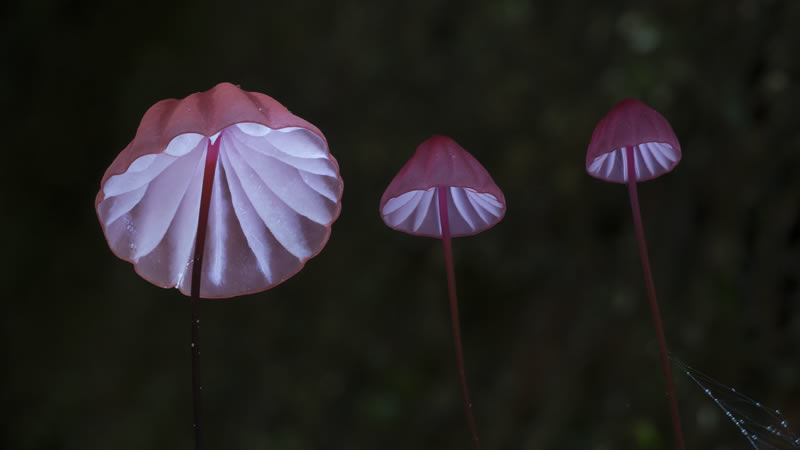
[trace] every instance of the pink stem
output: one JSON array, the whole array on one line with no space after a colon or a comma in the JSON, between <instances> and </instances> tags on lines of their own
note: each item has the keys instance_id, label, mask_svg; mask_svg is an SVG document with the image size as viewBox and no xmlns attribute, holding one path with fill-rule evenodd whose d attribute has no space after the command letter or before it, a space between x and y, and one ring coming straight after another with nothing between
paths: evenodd
<instances>
[{"instance_id":1,"label":"pink stem","mask_svg":"<svg viewBox=\"0 0 800 450\"><path fill-rule=\"evenodd\" d=\"M654 283L650 266L644 231L639 206L635 170L634 147L626 147L627 170L629 194L636 236L639 249L641 262L648 294L652 318L656 331L661 361L666 384L677 448L681 450L685 450L685 446L676 396L673 379L668 356L667 346L658 305Z\"/></svg>"},{"instance_id":2,"label":"pink stem","mask_svg":"<svg viewBox=\"0 0 800 450\"><path fill-rule=\"evenodd\" d=\"M200 288L202 276L202 267L212 188L218 157L220 143L222 138L221 133L214 143L210 144L207 149L203 179L194 257L192 271L191 296L191 354L192 376L193 408L193 426L195 445L195 450L202 449L200 431L200 394L202 387L200 382L199 363L200 350L199 345L199 310Z\"/></svg>"},{"instance_id":3,"label":"pink stem","mask_svg":"<svg viewBox=\"0 0 800 450\"><path fill-rule=\"evenodd\" d=\"M466 379L459 321L458 304L456 292L456 284L454 270L447 204L447 186L437 186L438 203L442 233L442 238L448 288L449 301L451 314L451 322L460 382L464 404L465 413L471 432L477 450L481 449L477 426L473 413Z\"/></svg>"}]
</instances>

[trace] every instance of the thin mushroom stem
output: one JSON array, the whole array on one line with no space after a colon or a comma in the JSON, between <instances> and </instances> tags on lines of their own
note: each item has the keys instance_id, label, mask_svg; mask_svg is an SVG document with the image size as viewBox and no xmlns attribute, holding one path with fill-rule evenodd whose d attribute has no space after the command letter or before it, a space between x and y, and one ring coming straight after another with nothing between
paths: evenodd
<instances>
[{"instance_id":1,"label":"thin mushroom stem","mask_svg":"<svg viewBox=\"0 0 800 450\"><path fill-rule=\"evenodd\" d=\"M194 257L192 271L191 296L191 355L192 377L193 409L193 426L195 446L195 450L199 450L202 448L200 420L200 398L201 390L199 360L200 353L199 338L199 305L202 268L212 188L218 157L220 143L222 138L221 133L214 143L210 144L207 149L203 179Z\"/></svg>"},{"instance_id":2,"label":"thin mushroom stem","mask_svg":"<svg viewBox=\"0 0 800 450\"><path fill-rule=\"evenodd\" d=\"M635 170L634 147L630 146L626 148L627 174L627 181L635 231L648 295L652 318L656 331L661 362L666 383L667 393L669 401L672 422L678 450L685 450L685 445L680 418L672 374L669 361L668 351L654 285L639 206Z\"/></svg>"},{"instance_id":3,"label":"thin mushroom stem","mask_svg":"<svg viewBox=\"0 0 800 450\"><path fill-rule=\"evenodd\" d=\"M476 423L473 413L466 379L459 321L458 304L456 292L456 288L449 221L447 206L447 186L436 186L444 255L448 288L448 292L451 316L451 323L459 376L464 404L465 413L476 449L480 450L481 446Z\"/></svg>"}]
</instances>

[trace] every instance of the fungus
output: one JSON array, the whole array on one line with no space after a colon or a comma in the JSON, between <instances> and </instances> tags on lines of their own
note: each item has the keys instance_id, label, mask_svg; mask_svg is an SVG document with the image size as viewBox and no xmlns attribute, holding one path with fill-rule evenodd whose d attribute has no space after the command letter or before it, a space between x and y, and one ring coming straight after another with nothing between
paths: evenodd
<instances>
[{"instance_id":1,"label":"fungus","mask_svg":"<svg viewBox=\"0 0 800 450\"><path fill-rule=\"evenodd\" d=\"M446 272L453 338L465 412L476 448L480 449L480 442L469 396L463 359L451 241L451 237L470 236L490 228L501 220L506 210L506 202L503 194L480 163L451 138L443 136L434 136L419 145L414 155L400 170L391 182L381 198L379 208L382 219L391 228L414 235L438 238L442 240Z\"/></svg>"},{"instance_id":2,"label":"fungus","mask_svg":"<svg viewBox=\"0 0 800 450\"><path fill-rule=\"evenodd\" d=\"M638 246L653 321L656 331L660 356L668 394L672 421L678 448L683 450L685 447L667 348L648 255L638 200L637 183L655 178L674 169L681 158L681 149L677 138L667 120L655 110L635 99L626 99L615 105L611 110L596 126L587 151L586 170L593 177L606 181L627 184Z\"/></svg>"},{"instance_id":3,"label":"fungus","mask_svg":"<svg viewBox=\"0 0 800 450\"><path fill-rule=\"evenodd\" d=\"M183 295L191 295L192 361L195 443L199 449L199 334L198 303L200 298L225 298L267 290L295 275L309 259L321 251L329 238L331 226L341 211L342 182L337 162L329 152L325 138L317 127L292 114L275 100L261 93L245 91L229 83L222 83L207 91L183 98L159 101L146 112L133 139L105 172L94 204L105 236L114 255L134 264L136 272L149 282L164 288L177 287Z\"/></svg>"}]
</instances>

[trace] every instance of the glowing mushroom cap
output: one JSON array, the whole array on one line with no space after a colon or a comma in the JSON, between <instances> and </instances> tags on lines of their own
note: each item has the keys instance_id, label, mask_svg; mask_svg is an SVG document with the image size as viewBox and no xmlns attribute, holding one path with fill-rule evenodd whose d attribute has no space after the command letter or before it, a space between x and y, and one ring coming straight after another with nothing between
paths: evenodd
<instances>
[{"instance_id":1,"label":"glowing mushroom cap","mask_svg":"<svg viewBox=\"0 0 800 450\"><path fill-rule=\"evenodd\" d=\"M446 189L449 221L452 237L473 235L492 227L502 219L506 210L505 198L486 170L478 161L451 138L444 136L434 136L419 145L414 155L400 170L388 186L381 199L379 208L382 219L391 228L411 234L438 238L442 237L436 188Z\"/></svg>"},{"instance_id":2,"label":"glowing mushroom cap","mask_svg":"<svg viewBox=\"0 0 800 450\"><path fill-rule=\"evenodd\" d=\"M644 181L655 178L672 170L681 159L681 149L677 138L667 120L654 109L635 99L626 99L616 104L606 116L602 118L595 128L588 148L586 160L586 171L593 177L611 182L626 183L628 179L626 147L633 147L636 181Z\"/></svg>"},{"instance_id":3,"label":"glowing mushroom cap","mask_svg":"<svg viewBox=\"0 0 800 450\"><path fill-rule=\"evenodd\" d=\"M110 247L117 256L134 264L138 275L161 287L178 287L182 293L189 295L206 153L210 146L218 144L218 159L211 192L200 293L202 297L227 297L266 290L287 279L300 270L306 261L320 252L329 238L331 225L340 213L342 185L337 162L329 152L325 138L318 128L293 114L275 100L263 94L244 91L229 83L221 83L209 91L158 102L146 112L133 140L117 157L105 173L95 203L98 217Z\"/></svg>"}]
</instances>

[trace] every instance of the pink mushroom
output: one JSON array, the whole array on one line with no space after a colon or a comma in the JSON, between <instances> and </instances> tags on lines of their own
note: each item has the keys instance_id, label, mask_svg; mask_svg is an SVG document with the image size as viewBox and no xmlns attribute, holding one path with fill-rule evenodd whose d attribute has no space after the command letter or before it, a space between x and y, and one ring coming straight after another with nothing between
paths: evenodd
<instances>
[{"instance_id":1,"label":"pink mushroom","mask_svg":"<svg viewBox=\"0 0 800 450\"><path fill-rule=\"evenodd\" d=\"M618 103L596 126L587 151L586 168L589 175L602 180L627 184L640 257L650 304L651 313L657 336L661 361L666 383L673 426L678 449L685 447L666 342L649 261L637 194L637 182L653 179L672 170L681 159L681 149L677 138L666 119L653 109L637 100L627 99Z\"/></svg>"},{"instance_id":2,"label":"pink mushroom","mask_svg":"<svg viewBox=\"0 0 800 450\"><path fill-rule=\"evenodd\" d=\"M379 208L382 219L391 228L414 235L433 237L442 239L448 287L452 329L465 412L476 448L480 449L480 442L469 396L465 373L458 315L458 308L451 242L451 237L473 235L490 228L501 220L506 210L505 198L484 167L458 144L449 137L435 136L420 144L414 155L401 169L391 182L381 198Z\"/></svg>"},{"instance_id":3,"label":"pink mushroom","mask_svg":"<svg viewBox=\"0 0 800 450\"><path fill-rule=\"evenodd\" d=\"M323 249L341 209L342 182L337 162L330 153L324 136L315 126L294 115L272 98L260 93L245 91L229 83L221 83L209 91L158 102L146 112L134 138L105 172L95 204L99 220L111 250L119 257L134 264L136 272L148 281L161 287L175 287L192 298L192 349L195 441L199 449L198 391L199 323L197 305L199 298L224 298L267 290L286 280L299 271L307 261Z\"/></svg>"}]
</instances>

